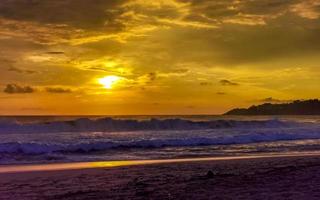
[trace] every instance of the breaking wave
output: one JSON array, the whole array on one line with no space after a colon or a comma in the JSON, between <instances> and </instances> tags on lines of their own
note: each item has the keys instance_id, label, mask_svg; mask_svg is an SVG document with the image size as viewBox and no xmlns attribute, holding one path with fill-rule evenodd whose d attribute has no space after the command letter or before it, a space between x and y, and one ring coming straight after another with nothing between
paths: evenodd
<instances>
[{"instance_id":1,"label":"breaking wave","mask_svg":"<svg viewBox=\"0 0 320 200\"><path fill-rule=\"evenodd\" d=\"M314 129L303 128L299 129L285 129L277 131L270 131L266 130L262 131L256 130L248 131L248 134L220 135L208 135L205 137L196 137L170 138L140 139L126 140L104 141L92 140L84 142L55 143L27 142L9 142L0 144L0 153L40 154L57 153L87 153L95 151L105 151L111 149L145 148L177 147L201 146L210 145L249 144L247 143L267 142L289 140L314 139L320 139L320 129Z\"/></svg>"},{"instance_id":2,"label":"breaking wave","mask_svg":"<svg viewBox=\"0 0 320 200\"><path fill-rule=\"evenodd\" d=\"M244 127L248 128L265 127L284 127L293 126L297 124L296 122L292 122L276 120L252 121L221 120L203 121L195 121L180 119L166 119L162 120L156 119L145 120L141 121L137 120L128 120L107 118L95 119L95 120L87 118L81 118L76 120L64 121L59 121L36 123L32 123L22 124L14 121L4 120L0 121L0 133L45 133L68 132L88 132L99 131L104 132L127 131L156 130L197 130L229 128L238 128Z\"/></svg>"},{"instance_id":3,"label":"breaking wave","mask_svg":"<svg viewBox=\"0 0 320 200\"><path fill-rule=\"evenodd\" d=\"M41 122L23 123L12 120L0 120L0 164L7 162L6 159L16 160L18 163L21 159L27 160L31 157L40 162L45 161L47 156L53 155L63 159L68 159L73 156L85 159L90 158L90 155L101 156L105 153L116 156L122 152L137 152L141 149L146 149L157 152L159 148L166 147L173 149L180 147L193 147L217 145L250 144L267 142L312 139L320 139L320 124L317 122L308 122L272 119L258 120L227 120L223 119L215 120L204 120L196 121L184 119L151 119L147 120L102 118L98 119L81 118L73 120ZM148 152L144 156L149 157Z\"/></svg>"}]
</instances>

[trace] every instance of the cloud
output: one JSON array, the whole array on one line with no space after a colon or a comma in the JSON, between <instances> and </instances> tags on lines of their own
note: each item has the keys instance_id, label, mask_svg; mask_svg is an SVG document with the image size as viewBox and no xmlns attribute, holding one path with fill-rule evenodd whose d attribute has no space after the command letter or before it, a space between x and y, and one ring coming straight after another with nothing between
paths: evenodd
<instances>
[{"instance_id":1,"label":"cloud","mask_svg":"<svg viewBox=\"0 0 320 200\"><path fill-rule=\"evenodd\" d=\"M63 24L80 28L102 28L100 27L108 28L108 26L114 28L117 26L117 18L121 11L114 9L126 1L120 0L92 0L89 2L86 0L58 0L54 1L46 0L37 1L21 0L3 0L0 5L0 16L4 18L19 20L23 20L36 22L44 24Z\"/></svg>"},{"instance_id":2,"label":"cloud","mask_svg":"<svg viewBox=\"0 0 320 200\"><path fill-rule=\"evenodd\" d=\"M244 25L265 25L267 20L276 18L289 12L292 12L299 15L300 14L296 10L292 9L297 7L304 11L308 8L308 12L312 8L317 7L317 0L307 0L309 1L301 0L252 0L248 1L226 0L217 0L213 1L209 0L180 0L180 2L189 3L190 9L188 18L189 18L201 21L210 21L221 25L221 23L238 23Z\"/></svg>"},{"instance_id":3,"label":"cloud","mask_svg":"<svg viewBox=\"0 0 320 200\"><path fill-rule=\"evenodd\" d=\"M126 15L131 17L130 24L137 24L147 26L152 26L161 27L166 27L170 28L177 27L187 28L204 29L212 29L216 28L216 24L208 23L185 18L187 17L189 11L188 7L189 3L179 1L171 0L162 1L144 0L132 0L125 4L124 8L127 10Z\"/></svg>"},{"instance_id":4,"label":"cloud","mask_svg":"<svg viewBox=\"0 0 320 200\"><path fill-rule=\"evenodd\" d=\"M225 79L221 80L220 79L219 83L224 86L238 86L239 84L235 82L230 81Z\"/></svg>"},{"instance_id":5,"label":"cloud","mask_svg":"<svg viewBox=\"0 0 320 200\"><path fill-rule=\"evenodd\" d=\"M290 11L291 11L304 18L310 19L314 20L319 18L320 16L320 1L316 0L304 0L306 1L301 1L301 2L292 6Z\"/></svg>"},{"instance_id":6,"label":"cloud","mask_svg":"<svg viewBox=\"0 0 320 200\"><path fill-rule=\"evenodd\" d=\"M251 1L243 1L238 5L239 10L243 12L244 13L258 15L265 15L276 16L285 12L288 11L290 7L300 2L305 1L303 0L258 0L255 0Z\"/></svg>"},{"instance_id":7,"label":"cloud","mask_svg":"<svg viewBox=\"0 0 320 200\"><path fill-rule=\"evenodd\" d=\"M212 83L208 82L200 82L200 86L205 86L212 85Z\"/></svg>"},{"instance_id":8,"label":"cloud","mask_svg":"<svg viewBox=\"0 0 320 200\"><path fill-rule=\"evenodd\" d=\"M38 1L20 0L5 0L0 2L0 35L8 38L19 37L32 42L45 45L52 44L67 44L65 43L80 44L105 39L117 39L116 33L126 32L125 28L126 19L121 20L125 9L121 6L128 0L93 0L89 2L86 0L59 0L55 1L47 0Z\"/></svg>"},{"instance_id":9,"label":"cloud","mask_svg":"<svg viewBox=\"0 0 320 200\"><path fill-rule=\"evenodd\" d=\"M148 73L138 77L137 79L137 83L138 82L146 84L151 83L156 80L157 76L157 73L155 72L152 72Z\"/></svg>"},{"instance_id":10,"label":"cloud","mask_svg":"<svg viewBox=\"0 0 320 200\"><path fill-rule=\"evenodd\" d=\"M226 93L224 92L216 92L217 95L226 95Z\"/></svg>"},{"instance_id":11,"label":"cloud","mask_svg":"<svg viewBox=\"0 0 320 200\"><path fill-rule=\"evenodd\" d=\"M66 52L58 51L50 51L45 53L47 54L60 55L65 53Z\"/></svg>"},{"instance_id":12,"label":"cloud","mask_svg":"<svg viewBox=\"0 0 320 200\"><path fill-rule=\"evenodd\" d=\"M154 81L157 77L157 74L155 72L151 72L147 74L147 76L150 82Z\"/></svg>"},{"instance_id":13,"label":"cloud","mask_svg":"<svg viewBox=\"0 0 320 200\"><path fill-rule=\"evenodd\" d=\"M205 63L206 65L217 66L226 65L231 67L235 65L240 65L249 63L264 62L268 60L275 59L289 58L293 55L303 56L312 52L319 52L320 40L317 38L320 33L317 20L312 20L302 17L296 13L290 11L292 6L304 1L297 0L254 0L250 1L202 0L182 0L178 2L188 3L185 7L188 11L186 16L184 16L184 21L197 21L203 23L210 23L219 27L215 29L195 29L190 27L182 28L174 27L160 32L161 35L155 36L149 41L160 41L158 52L168 51L167 60L183 60L186 62L192 62ZM171 46L167 49L163 47ZM147 57L139 59L149 59ZM151 48L155 48L154 44Z\"/></svg>"},{"instance_id":14,"label":"cloud","mask_svg":"<svg viewBox=\"0 0 320 200\"><path fill-rule=\"evenodd\" d=\"M112 70L104 68L106 67L100 66L102 67L98 66L97 67L95 66L93 67L89 67L86 69L96 71L111 72L115 72Z\"/></svg>"},{"instance_id":15,"label":"cloud","mask_svg":"<svg viewBox=\"0 0 320 200\"><path fill-rule=\"evenodd\" d=\"M14 67L11 67L7 70L10 71L11 71L19 73L23 73L24 71L18 68Z\"/></svg>"},{"instance_id":16,"label":"cloud","mask_svg":"<svg viewBox=\"0 0 320 200\"><path fill-rule=\"evenodd\" d=\"M259 100L259 102L270 103L288 103L293 101L295 100L284 100L276 99L272 97L270 97L263 99Z\"/></svg>"},{"instance_id":17,"label":"cloud","mask_svg":"<svg viewBox=\"0 0 320 200\"><path fill-rule=\"evenodd\" d=\"M298 97L317 95L319 70L317 66L320 51L319 6L314 0L137 0L2 0L0 4L0 40L1 64L2 84L11 83L22 83L41 88L42 93L62 93L79 92L75 88L84 88L85 101L104 105L134 96L135 102L160 102L162 107L166 106L165 99L172 99L171 103L183 101L188 105L197 104L196 100L204 104L211 105L210 99L230 92L230 99L240 103L251 101L263 101L255 97L281 96ZM110 97L94 96L105 92L96 83L96 79L110 74L125 77L112 91ZM277 69L294 68L299 66L307 72L277 73ZM223 110L231 101L222 102L216 101L217 107ZM76 95L62 95L63 98L69 98L72 103ZM234 90L240 83L244 90ZM39 72L29 76L24 74L35 72ZM13 98L15 95L3 95ZM268 98L264 101L276 101ZM112 97L118 97L113 102ZM196 95L197 99L191 98Z\"/></svg>"},{"instance_id":18,"label":"cloud","mask_svg":"<svg viewBox=\"0 0 320 200\"><path fill-rule=\"evenodd\" d=\"M8 71L19 73L29 74L33 74L37 72L33 70L26 70L15 67L11 67L7 69L9 70Z\"/></svg>"},{"instance_id":19,"label":"cloud","mask_svg":"<svg viewBox=\"0 0 320 200\"><path fill-rule=\"evenodd\" d=\"M172 68L171 73L184 74L190 71L188 70L190 69L180 68L176 68L178 69L173 69Z\"/></svg>"},{"instance_id":20,"label":"cloud","mask_svg":"<svg viewBox=\"0 0 320 200\"><path fill-rule=\"evenodd\" d=\"M55 87L56 88L48 87L47 86L46 91L49 93L72 93L72 90L70 89Z\"/></svg>"},{"instance_id":21,"label":"cloud","mask_svg":"<svg viewBox=\"0 0 320 200\"><path fill-rule=\"evenodd\" d=\"M32 87L28 86L20 86L16 84L7 84L4 90L3 90L4 92L9 94L22 93L33 93L35 91Z\"/></svg>"}]
</instances>

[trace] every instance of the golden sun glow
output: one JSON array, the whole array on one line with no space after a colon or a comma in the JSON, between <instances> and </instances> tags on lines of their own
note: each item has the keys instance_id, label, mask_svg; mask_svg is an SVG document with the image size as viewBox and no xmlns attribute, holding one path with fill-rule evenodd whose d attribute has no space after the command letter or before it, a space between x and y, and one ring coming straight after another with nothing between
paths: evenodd
<instances>
[{"instance_id":1,"label":"golden sun glow","mask_svg":"<svg viewBox=\"0 0 320 200\"><path fill-rule=\"evenodd\" d=\"M98 79L98 82L102 85L107 89L112 89L114 84L120 80L121 78L117 76L111 75L112 76L108 76Z\"/></svg>"}]
</instances>

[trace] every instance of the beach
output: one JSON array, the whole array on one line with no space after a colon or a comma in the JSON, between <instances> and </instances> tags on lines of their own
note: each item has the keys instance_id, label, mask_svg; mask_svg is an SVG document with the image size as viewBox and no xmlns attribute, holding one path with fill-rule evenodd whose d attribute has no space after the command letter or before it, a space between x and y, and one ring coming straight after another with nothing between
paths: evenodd
<instances>
[{"instance_id":1,"label":"beach","mask_svg":"<svg viewBox=\"0 0 320 200\"><path fill-rule=\"evenodd\" d=\"M220 200L316 200L320 198L320 0L47 0L0 0L0 200Z\"/></svg>"},{"instance_id":2,"label":"beach","mask_svg":"<svg viewBox=\"0 0 320 200\"><path fill-rule=\"evenodd\" d=\"M125 163L117 166L96 166L79 168L27 171L29 172L0 172L0 199L320 199L320 157L316 155L303 155L254 157L210 160L190 160L178 162L168 162L126 165Z\"/></svg>"}]
</instances>

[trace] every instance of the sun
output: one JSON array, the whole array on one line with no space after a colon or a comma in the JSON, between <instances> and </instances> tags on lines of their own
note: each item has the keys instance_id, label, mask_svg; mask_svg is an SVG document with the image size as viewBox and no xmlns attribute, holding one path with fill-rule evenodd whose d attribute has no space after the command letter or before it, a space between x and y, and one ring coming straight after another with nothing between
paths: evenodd
<instances>
[{"instance_id":1,"label":"sun","mask_svg":"<svg viewBox=\"0 0 320 200\"><path fill-rule=\"evenodd\" d=\"M105 88L110 89L113 87L114 83L115 83L121 79L121 78L117 76L112 75L110 76L106 76L102 78L98 79L98 82L104 86Z\"/></svg>"}]
</instances>

